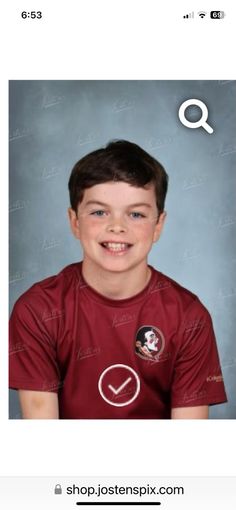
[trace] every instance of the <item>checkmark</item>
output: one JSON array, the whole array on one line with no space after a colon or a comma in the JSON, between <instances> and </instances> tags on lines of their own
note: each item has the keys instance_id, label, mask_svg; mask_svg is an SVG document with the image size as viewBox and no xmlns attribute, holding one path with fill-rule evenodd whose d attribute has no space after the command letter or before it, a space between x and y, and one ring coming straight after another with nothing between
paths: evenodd
<instances>
[{"instance_id":1,"label":"checkmark","mask_svg":"<svg viewBox=\"0 0 236 510\"><path fill-rule=\"evenodd\" d=\"M115 395L118 395L127 385L132 379L133 378L129 377L116 389L110 384L109 383L108 387Z\"/></svg>"},{"instance_id":2,"label":"checkmark","mask_svg":"<svg viewBox=\"0 0 236 510\"><path fill-rule=\"evenodd\" d=\"M127 365L121 364L114 364L107 367L101 374L98 381L98 389L101 396L106 403L112 406L119 407L127 406L133 402L138 396L140 391L140 380L137 374L134 369ZM108 380L114 380L113 376L110 375L110 372L114 373L116 377L124 381L120 386L112 386L112 384L108 384ZM128 386L129 385L129 390L128 389L124 392L121 391Z\"/></svg>"}]
</instances>

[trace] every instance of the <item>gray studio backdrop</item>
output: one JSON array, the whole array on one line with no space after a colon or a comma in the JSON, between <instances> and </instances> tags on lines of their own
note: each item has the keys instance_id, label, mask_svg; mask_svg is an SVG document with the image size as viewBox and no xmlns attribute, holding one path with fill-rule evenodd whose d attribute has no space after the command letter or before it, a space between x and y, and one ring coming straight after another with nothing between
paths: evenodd
<instances>
[{"instance_id":1,"label":"gray studio backdrop","mask_svg":"<svg viewBox=\"0 0 236 510\"><path fill-rule=\"evenodd\" d=\"M235 184L236 82L228 81L10 81L10 309L19 296L35 282L58 272L65 266L81 259L81 248L70 232L67 217L68 197L67 186L69 174L74 163L85 154L102 146L112 139L123 138L139 144L164 164L170 177L170 183L166 206L168 215L164 232L159 242L154 246L149 258L151 264L197 294L210 312L213 319L229 402L227 404L211 407L210 418L236 418L236 372L235 311L236 285L234 280L236 257L236 238L235 233L236 217ZM208 122L215 130L211 136L203 129L190 129L179 123L178 110L181 103L190 98L197 98L205 102L209 110ZM16 419L21 417L16 391L10 391L10 418ZM190 121L195 121L201 116L198 107L192 107L186 112Z\"/></svg>"}]
</instances>

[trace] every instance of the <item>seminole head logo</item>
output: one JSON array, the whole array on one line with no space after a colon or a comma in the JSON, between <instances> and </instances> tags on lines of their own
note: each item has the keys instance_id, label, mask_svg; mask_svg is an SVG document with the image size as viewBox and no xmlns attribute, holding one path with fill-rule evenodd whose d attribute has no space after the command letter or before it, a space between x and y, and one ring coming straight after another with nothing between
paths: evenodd
<instances>
[{"instance_id":1,"label":"seminole head logo","mask_svg":"<svg viewBox=\"0 0 236 510\"><path fill-rule=\"evenodd\" d=\"M137 354L144 359L148 359L157 360L164 347L164 336L158 328L151 326L144 326L138 329L136 337L136 344L135 349Z\"/></svg>"}]
</instances>

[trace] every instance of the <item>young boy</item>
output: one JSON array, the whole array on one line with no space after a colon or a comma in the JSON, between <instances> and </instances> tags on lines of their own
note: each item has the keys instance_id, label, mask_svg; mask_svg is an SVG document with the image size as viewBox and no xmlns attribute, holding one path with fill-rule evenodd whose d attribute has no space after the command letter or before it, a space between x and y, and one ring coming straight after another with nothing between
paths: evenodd
<instances>
[{"instance_id":1,"label":"young boy","mask_svg":"<svg viewBox=\"0 0 236 510\"><path fill-rule=\"evenodd\" d=\"M208 405L225 402L226 398L211 319L209 314L196 296L147 264L147 257L152 245L160 238L166 215L164 208L168 177L163 167L151 156L135 144L120 140L112 143L83 157L73 168L69 182L70 200L69 219L73 234L81 243L83 250L83 262L69 265L57 275L37 283L21 296L15 305L11 318L10 341L10 387L19 390L23 418L68 418L153 419L208 418Z\"/></svg>"}]
</instances>

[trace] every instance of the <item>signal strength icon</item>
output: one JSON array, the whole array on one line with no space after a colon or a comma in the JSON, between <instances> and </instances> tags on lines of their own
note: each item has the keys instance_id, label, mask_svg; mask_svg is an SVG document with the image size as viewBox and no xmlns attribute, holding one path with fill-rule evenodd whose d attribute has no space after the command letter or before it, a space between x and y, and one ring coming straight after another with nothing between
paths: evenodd
<instances>
[{"instance_id":1,"label":"signal strength icon","mask_svg":"<svg viewBox=\"0 0 236 510\"><path fill-rule=\"evenodd\" d=\"M184 15L183 18L194 18L194 12L191 12L191 13Z\"/></svg>"},{"instance_id":2,"label":"signal strength icon","mask_svg":"<svg viewBox=\"0 0 236 510\"><path fill-rule=\"evenodd\" d=\"M205 11L202 11L198 12L199 17L201 17L203 19L206 15L207 13Z\"/></svg>"}]
</instances>

